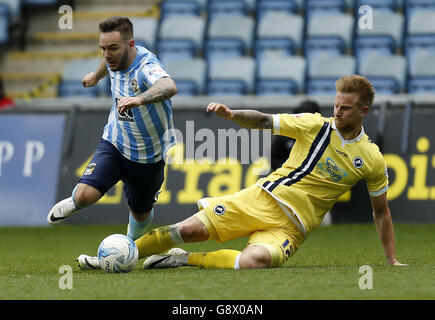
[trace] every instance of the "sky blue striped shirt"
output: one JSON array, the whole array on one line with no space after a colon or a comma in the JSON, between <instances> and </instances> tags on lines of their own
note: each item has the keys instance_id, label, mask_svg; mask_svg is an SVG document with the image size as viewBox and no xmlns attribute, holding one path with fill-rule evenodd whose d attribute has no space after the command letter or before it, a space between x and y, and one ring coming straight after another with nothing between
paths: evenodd
<instances>
[{"instance_id":1,"label":"sky blue striped shirt","mask_svg":"<svg viewBox=\"0 0 435 320\"><path fill-rule=\"evenodd\" d=\"M111 84L112 97L114 102L111 108L107 124L104 129L102 138L112 143L126 158L135 162L144 163L150 163L159 161L165 157L169 148L176 144L172 115L171 103L170 99L158 103L143 105L132 108L120 115L116 106L118 99L127 96L137 96L144 92L155 83L158 79L169 76L154 54L145 48L140 46L136 46L137 54L132 64L128 69L114 72L109 69Z\"/></svg>"}]
</instances>

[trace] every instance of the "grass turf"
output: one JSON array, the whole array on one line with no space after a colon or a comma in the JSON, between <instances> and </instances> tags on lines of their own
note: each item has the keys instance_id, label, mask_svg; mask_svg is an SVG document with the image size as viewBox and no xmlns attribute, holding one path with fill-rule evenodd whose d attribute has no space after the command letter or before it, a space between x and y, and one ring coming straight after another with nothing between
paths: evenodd
<instances>
[{"instance_id":1,"label":"grass turf","mask_svg":"<svg viewBox=\"0 0 435 320\"><path fill-rule=\"evenodd\" d=\"M408 263L409 267L392 267L386 264L382 248L373 224L342 224L319 228L313 232L296 254L280 268L256 270L211 270L188 267L159 270L141 270L142 260L130 274L106 274L103 270L80 272L74 259L82 253L94 255L101 240L111 233L125 233L125 226L115 225L62 225L54 227L28 228L0 228L0 300L86 299L97 300L101 299L130 300L142 299L163 300L294 300L321 299L338 300L401 299L435 300L434 268L435 264L435 224L395 224L398 259L403 263ZM247 239L239 239L222 244L212 241L195 244L186 244L181 247L189 251L208 251L223 248L243 249ZM373 268L373 289L361 290L358 285L360 277L359 267L367 264ZM61 265L70 265L73 271L73 289L59 289L59 280L64 275L58 272Z\"/></svg>"}]
</instances>

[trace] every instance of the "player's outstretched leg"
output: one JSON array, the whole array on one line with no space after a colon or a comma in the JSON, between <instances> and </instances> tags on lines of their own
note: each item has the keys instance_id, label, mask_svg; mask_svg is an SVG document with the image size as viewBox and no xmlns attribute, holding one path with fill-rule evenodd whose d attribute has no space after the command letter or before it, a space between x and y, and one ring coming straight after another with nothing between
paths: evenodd
<instances>
[{"instance_id":1,"label":"player's outstretched leg","mask_svg":"<svg viewBox=\"0 0 435 320\"><path fill-rule=\"evenodd\" d=\"M193 253L187 252L179 248L170 249L167 254L159 255L152 255L145 260L143 265L144 269L176 268L182 266L194 266L208 268L239 269L239 261L241 252L236 250L226 249L210 252L205 252Z\"/></svg>"},{"instance_id":2,"label":"player's outstretched leg","mask_svg":"<svg viewBox=\"0 0 435 320\"><path fill-rule=\"evenodd\" d=\"M225 249L209 252L197 252L193 253L187 252L181 249L175 248L171 250L166 254L160 255L152 255L145 260L143 265L144 269L174 268L181 266L195 266L203 268L232 269L241 269L264 268L275 267L279 265L279 259L272 259L268 248L262 245L252 245L245 248L242 252L237 250Z\"/></svg>"},{"instance_id":3,"label":"player's outstretched leg","mask_svg":"<svg viewBox=\"0 0 435 320\"><path fill-rule=\"evenodd\" d=\"M67 218L74 213L80 209L80 208L75 205L72 197L63 200L54 205L50 211L47 217L47 223L50 224L56 224Z\"/></svg>"},{"instance_id":4,"label":"player's outstretched leg","mask_svg":"<svg viewBox=\"0 0 435 320\"><path fill-rule=\"evenodd\" d=\"M47 216L47 224L56 224L62 221L70 216L79 210L92 204L96 202L101 198L102 194L98 190L91 186L82 183L78 183L72 192L72 196L59 202L53 206Z\"/></svg>"}]
</instances>

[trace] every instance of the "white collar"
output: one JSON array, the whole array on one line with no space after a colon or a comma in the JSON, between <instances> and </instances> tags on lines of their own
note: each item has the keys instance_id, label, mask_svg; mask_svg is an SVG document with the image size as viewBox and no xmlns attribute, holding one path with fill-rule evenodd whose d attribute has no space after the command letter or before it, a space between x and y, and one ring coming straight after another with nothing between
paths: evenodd
<instances>
[{"instance_id":1,"label":"white collar","mask_svg":"<svg viewBox=\"0 0 435 320\"><path fill-rule=\"evenodd\" d=\"M342 137L335 124L335 120L333 118L332 124L332 128L337 131L336 132L341 141L342 147L343 147L347 144L360 141L364 136L365 132L363 127L361 127L361 131L359 135L355 138L350 140L346 140Z\"/></svg>"}]
</instances>

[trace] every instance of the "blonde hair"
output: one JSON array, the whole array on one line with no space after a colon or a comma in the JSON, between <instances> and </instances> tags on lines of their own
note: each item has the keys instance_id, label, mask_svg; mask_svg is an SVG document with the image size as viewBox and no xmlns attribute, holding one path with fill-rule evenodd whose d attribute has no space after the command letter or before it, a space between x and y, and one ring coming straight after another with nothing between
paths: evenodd
<instances>
[{"instance_id":1,"label":"blonde hair","mask_svg":"<svg viewBox=\"0 0 435 320\"><path fill-rule=\"evenodd\" d=\"M373 86L371 82L366 78L362 76L358 75L349 75L340 78L336 81L335 85L338 92L345 93L357 93L359 96L359 100L360 106L367 106L371 107L373 103L375 96L375 91Z\"/></svg>"}]
</instances>

